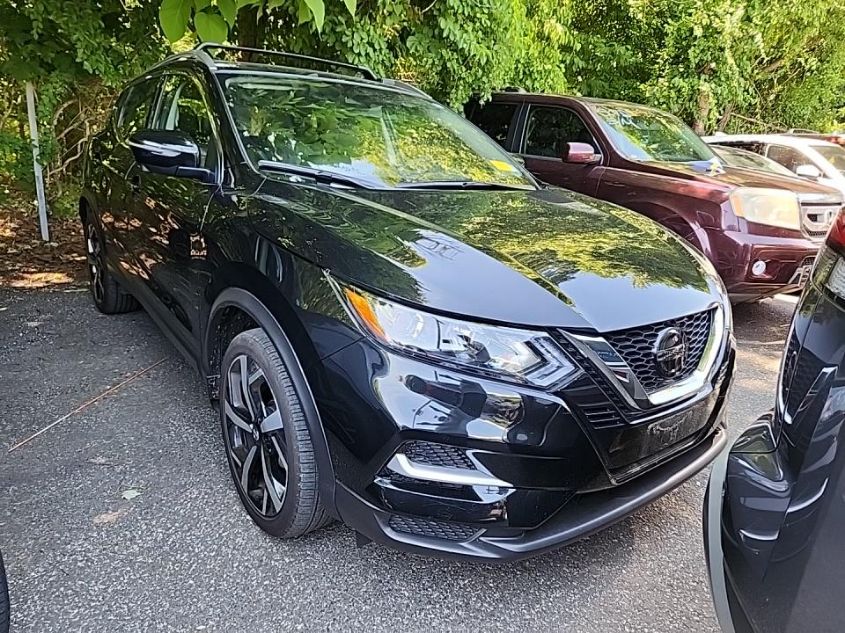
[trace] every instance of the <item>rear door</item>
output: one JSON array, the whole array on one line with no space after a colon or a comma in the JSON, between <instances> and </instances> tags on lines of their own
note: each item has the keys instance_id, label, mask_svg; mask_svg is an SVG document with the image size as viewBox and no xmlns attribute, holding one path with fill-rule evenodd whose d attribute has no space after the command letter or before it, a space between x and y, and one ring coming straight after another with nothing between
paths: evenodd
<instances>
[{"instance_id":1,"label":"rear door","mask_svg":"<svg viewBox=\"0 0 845 633\"><path fill-rule=\"evenodd\" d=\"M564 162L563 158L567 152L568 144L572 142L579 142L591 145L597 154L601 154L600 146L579 114L573 110L562 106L530 105L527 112L524 132L519 142L519 153L523 156L527 168L542 181L593 196L597 193L598 185L604 169L600 164L575 164Z\"/></svg>"},{"instance_id":2,"label":"rear door","mask_svg":"<svg viewBox=\"0 0 845 633\"><path fill-rule=\"evenodd\" d=\"M127 177L134 169L135 159L128 145L129 136L146 127L152 109L157 88L157 78L148 77L129 86L118 99L113 120L113 133L108 143L97 148L94 159L100 161L102 172L108 181L104 187L106 208L100 209L100 215L107 241L107 253L113 265L122 261L119 273L125 276L135 272L135 252L126 245L133 195L131 184Z\"/></svg>"},{"instance_id":3,"label":"rear door","mask_svg":"<svg viewBox=\"0 0 845 633\"><path fill-rule=\"evenodd\" d=\"M136 168L131 179L136 189L134 201L131 246L138 252L151 296L168 325L193 355L198 355L202 292L211 278L206 245L202 230L204 221L217 193L222 172L222 154L217 123L211 112L209 96L199 78L187 72L175 72L163 75L157 103L149 122L150 129L177 130L188 135L199 146L202 165L210 171L206 181L191 177L167 175Z\"/></svg>"}]
</instances>

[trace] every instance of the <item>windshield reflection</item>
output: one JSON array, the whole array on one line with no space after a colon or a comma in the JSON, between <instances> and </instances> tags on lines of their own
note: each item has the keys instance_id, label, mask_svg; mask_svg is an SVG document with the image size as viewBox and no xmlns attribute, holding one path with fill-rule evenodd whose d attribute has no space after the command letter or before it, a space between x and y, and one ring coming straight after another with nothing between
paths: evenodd
<instances>
[{"instance_id":1,"label":"windshield reflection","mask_svg":"<svg viewBox=\"0 0 845 633\"><path fill-rule=\"evenodd\" d=\"M687 126L679 119L665 112L637 104L613 103L593 106L602 126L617 149L628 159L639 161L692 162L713 160L715 156L712 150Z\"/></svg>"},{"instance_id":2,"label":"windshield reflection","mask_svg":"<svg viewBox=\"0 0 845 633\"><path fill-rule=\"evenodd\" d=\"M357 85L336 81L304 81L283 77L262 78L234 76L225 81L227 102L246 150L254 164L271 163L321 169L390 188L399 185L435 183L442 189L444 183L464 187L469 183L535 189L534 182L514 160L492 140L456 113L435 101L380 87Z\"/></svg>"}]
</instances>

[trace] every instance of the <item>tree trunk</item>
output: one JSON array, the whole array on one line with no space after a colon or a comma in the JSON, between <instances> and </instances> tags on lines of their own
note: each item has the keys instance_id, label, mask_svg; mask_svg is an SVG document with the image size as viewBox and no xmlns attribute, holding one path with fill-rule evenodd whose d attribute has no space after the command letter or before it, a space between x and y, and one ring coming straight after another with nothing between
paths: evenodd
<instances>
[{"instance_id":1,"label":"tree trunk","mask_svg":"<svg viewBox=\"0 0 845 633\"><path fill-rule=\"evenodd\" d=\"M711 106L711 95L705 83L699 84L699 93L697 113L694 123L693 130L699 135L704 135L708 119Z\"/></svg>"},{"instance_id":2,"label":"tree trunk","mask_svg":"<svg viewBox=\"0 0 845 633\"><path fill-rule=\"evenodd\" d=\"M725 109L724 113L720 119L717 129L720 132L724 132L728 125L732 116L733 112L733 105L729 104Z\"/></svg>"},{"instance_id":3,"label":"tree trunk","mask_svg":"<svg viewBox=\"0 0 845 633\"><path fill-rule=\"evenodd\" d=\"M251 48L260 48L264 47L266 26L266 16L260 6L253 6L242 7L238 13L236 23L238 44L239 46ZM244 56L245 60L249 60L252 56L248 54Z\"/></svg>"}]
</instances>

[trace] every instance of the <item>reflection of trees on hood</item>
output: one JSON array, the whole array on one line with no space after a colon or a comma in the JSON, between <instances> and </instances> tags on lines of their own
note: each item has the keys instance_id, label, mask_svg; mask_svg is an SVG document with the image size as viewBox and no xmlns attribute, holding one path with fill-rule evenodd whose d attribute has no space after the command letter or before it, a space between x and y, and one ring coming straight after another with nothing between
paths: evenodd
<instances>
[{"instance_id":1,"label":"reflection of trees on hood","mask_svg":"<svg viewBox=\"0 0 845 633\"><path fill-rule=\"evenodd\" d=\"M493 236L489 243L493 248L531 268L556 285L571 279L579 272L588 272L607 278L629 276L635 285L642 287L655 283L679 287L688 285L705 286L697 264L677 239L651 220L632 212L589 199L589 208L580 196L569 203L558 205L541 205L528 198L499 207L489 215L472 218L466 224L467 234L480 233Z\"/></svg>"},{"instance_id":2,"label":"reflection of trees on hood","mask_svg":"<svg viewBox=\"0 0 845 633\"><path fill-rule=\"evenodd\" d=\"M430 193L415 195L405 203L399 195L392 202L418 217L439 226L475 247L534 271L556 285L573 278L581 271L608 278L630 276L635 285L642 287L655 283L706 288L699 266L677 238L652 221L636 213L567 191L547 190L532 194L483 192L442 194Z\"/></svg>"}]
</instances>

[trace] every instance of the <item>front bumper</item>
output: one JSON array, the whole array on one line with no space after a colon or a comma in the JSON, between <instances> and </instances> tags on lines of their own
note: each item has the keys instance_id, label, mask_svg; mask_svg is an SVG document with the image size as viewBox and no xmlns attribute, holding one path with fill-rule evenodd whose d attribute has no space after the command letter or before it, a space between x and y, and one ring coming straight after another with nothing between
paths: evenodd
<instances>
[{"instance_id":1,"label":"front bumper","mask_svg":"<svg viewBox=\"0 0 845 633\"><path fill-rule=\"evenodd\" d=\"M734 357L732 336L727 338L705 386L680 402L633 412L600 376L581 371L553 393L481 378L392 353L363 339L324 359L325 384L333 386L331 399L319 403L336 474L335 505L339 518L367 539L411 551L457 557L506 560L527 557L585 537L609 525L676 487L710 463L725 444L724 421L725 403L732 380Z\"/></svg>"},{"instance_id":2,"label":"front bumper","mask_svg":"<svg viewBox=\"0 0 845 633\"><path fill-rule=\"evenodd\" d=\"M629 483L619 487L581 495L539 527L514 535L496 535L479 526L467 540L451 541L396 530L394 516L390 511L380 508L341 485L336 489L336 503L341 519L368 539L399 549L424 554L435 553L450 557L495 560L517 560L552 550L585 538L615 523L674 489L709 465L727 446L727 432L720 426L707 438L692 449Z\"/></svg>"},{"instance_id":3,"label":"front bumper","mask_svg":"<svg viewBox=\"0 0 845 633\"><path fill-rule=\"evenodd\" d=\"M725 231L711 234L711 246L718 259L714 264L720 273L733 302L754 300L782 292L790 292L801 289L807 281L815 257L819 249L819 244L800 236L786 237L752 234L741 232ZM763 272L755 273L752 268L757 261L766 265Z\"/></svg>"}]
</instances>

